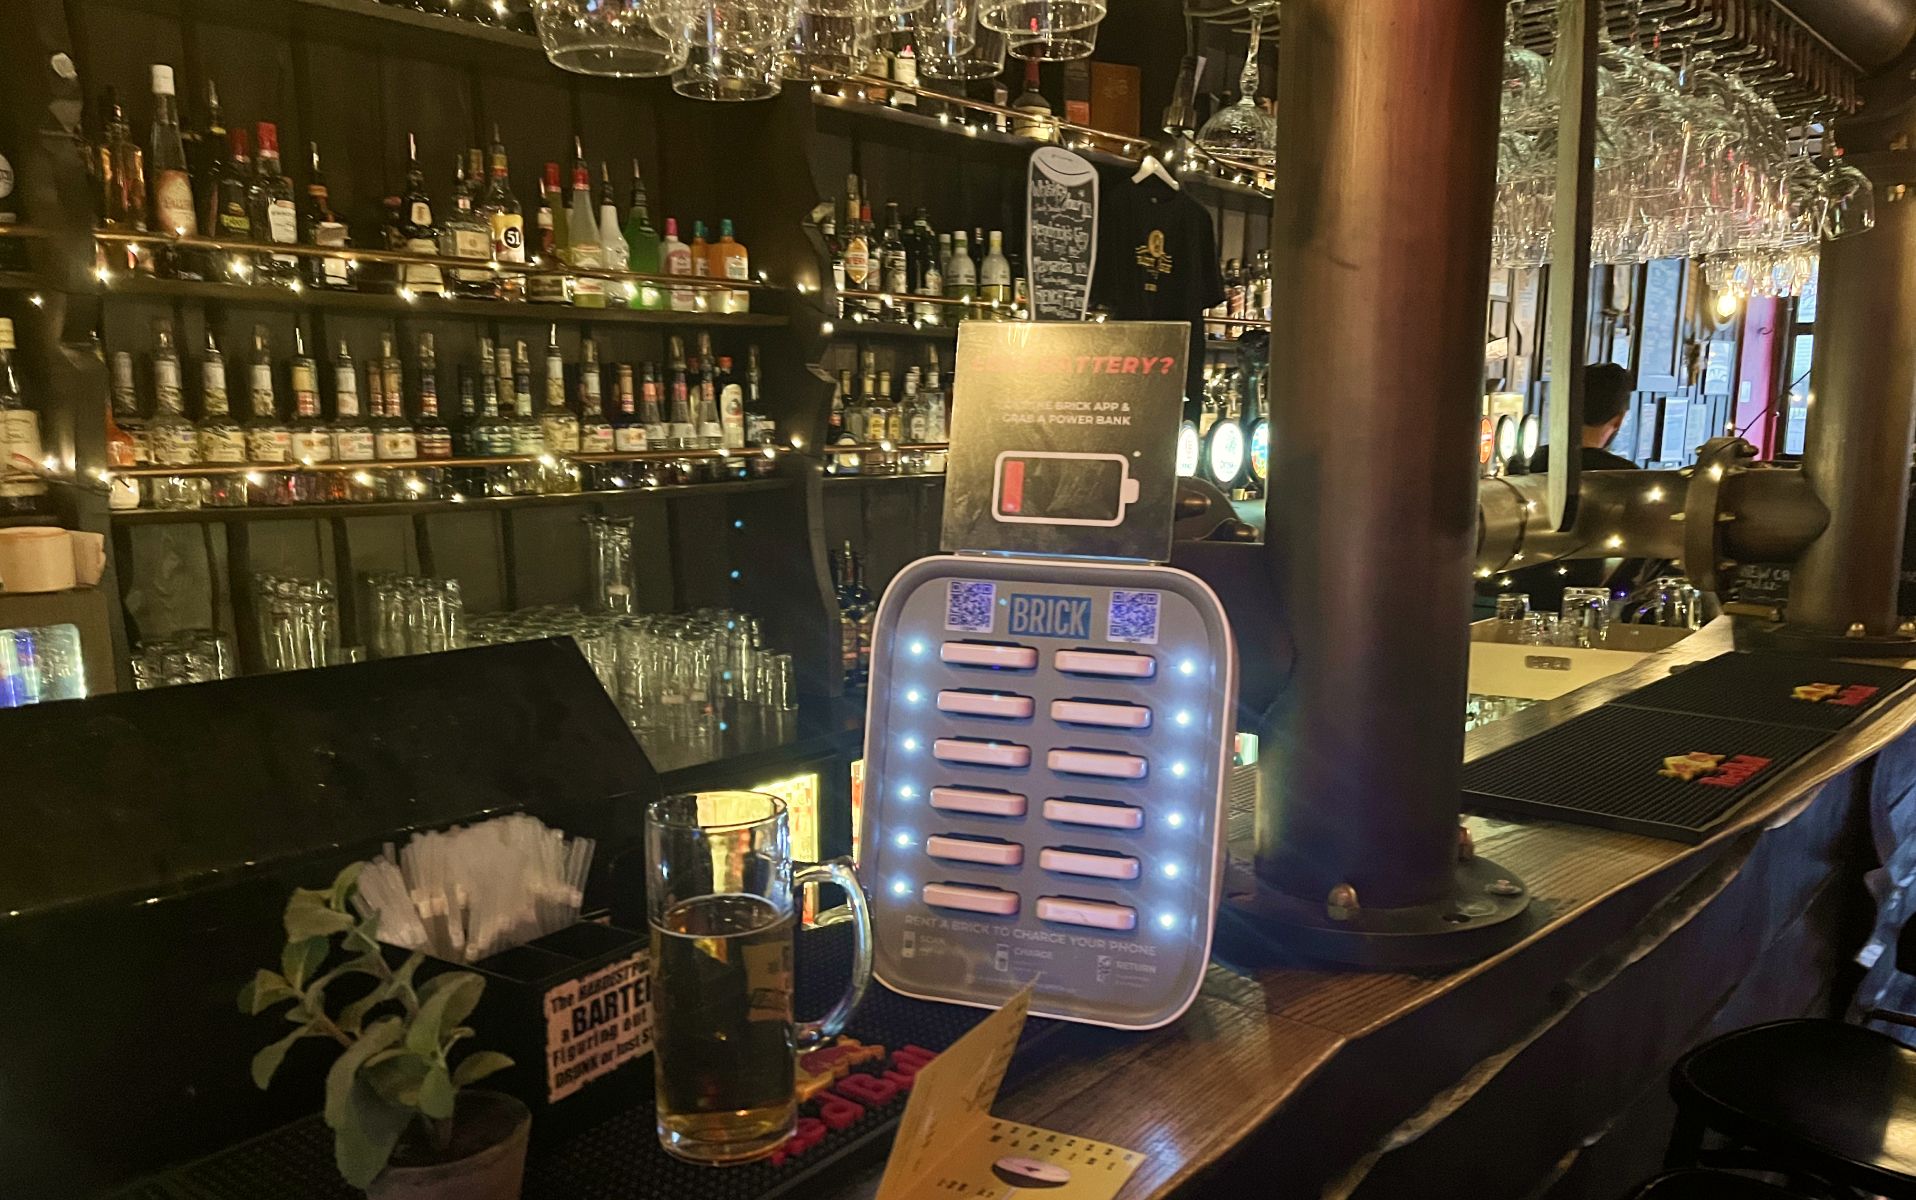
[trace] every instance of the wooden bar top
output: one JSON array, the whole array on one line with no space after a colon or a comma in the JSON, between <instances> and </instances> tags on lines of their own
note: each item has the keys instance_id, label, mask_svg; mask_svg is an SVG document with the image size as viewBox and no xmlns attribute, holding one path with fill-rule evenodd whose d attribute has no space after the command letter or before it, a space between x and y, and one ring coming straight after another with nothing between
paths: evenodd
<instances>
[{"instance_id":1,"label":"wooden bar top","mask_svg":"<svg viewBox=\"0 0 1916 1200\"><path fill-rule=\"evenodd\" d=\"M1425 1130L1471 1091L1473 1075L1519 1049L1574 998L1579 973L1640 931L1681 890L1693 887L1706 897L1735 875L1763 832L1806 810L1826 781L1873 755L1916 723L1915 690L1869 715L1780 774L1737 818L1699 846L1551 822L1468 821L1479 852L1515 872L1531 889L1538 925L1523 942L1485 961L1445 973L1424 975L1324 969L1274 952L1268 963L1251 969L1214 958L1199 997L1182 1019L1159 1031L1127 1033L1081 1028L1062 1035L1076 1042L1051 1069L999 1099L999 1116L1119 1145L1148 1155L1120 1200L1166 1197L1221 1167L1242 1172L1246 1155L1270 1160L1270 1195L1350 1195L1384 1151ZM1673 668L1731 650L1729 621L1723 620L1607 679L1470 733L1465 757L1473 761L1662 677ZM1234 869L1248 857L1252 772L1240 769L1233 805ZM880 1172L876 1168L824 1194L849 1198L873 1195ZM1311 1128L1313 1137L1270 1145L1277 1125Z\"/></svg>"}]
</instances>

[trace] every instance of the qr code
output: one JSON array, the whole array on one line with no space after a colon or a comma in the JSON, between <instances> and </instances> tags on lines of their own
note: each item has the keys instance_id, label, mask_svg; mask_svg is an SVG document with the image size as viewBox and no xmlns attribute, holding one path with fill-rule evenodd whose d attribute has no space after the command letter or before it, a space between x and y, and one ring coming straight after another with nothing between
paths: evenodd
<instances>
[{"instance_id":1,"label":"qr code","mask_svg":"<svg viewBox=\"0 0 1916 1200\"><path fill-rule=\"evenodd\" d=\"M946 630L974 633L989 633L993 627L994 615L995 583L987 581L969 581L953 580L948 585Z\"/></svg>"},{"instance_id":2,"label":"qr code","mask_svg":"<svg viewBox=\"0 0 1916 1200\"><path fill-rule=\"evenodd\" d=\"M1108 641L1141 644L1157 644L1158 637L1160 593L1153 591L1130 591L1114 590L1111 595L1108 625Z\"/></svg>"}]
</instances>

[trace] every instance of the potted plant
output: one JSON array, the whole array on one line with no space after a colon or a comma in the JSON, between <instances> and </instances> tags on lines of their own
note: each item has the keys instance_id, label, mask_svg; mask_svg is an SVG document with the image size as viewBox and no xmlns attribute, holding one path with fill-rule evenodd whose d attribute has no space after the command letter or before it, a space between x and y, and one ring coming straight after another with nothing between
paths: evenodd
<instances>
[{"instance_id":1,"label":"potted plant","mask_svg":"<svg viewBox=\"0 0 1916 1200\"><path fill-rule=\"evenodd\" d=\"M520 1196L530 1117L526 1106L507 1095L464 1088L513 1064L496 1051L468 1050L454 1065L450 1052L475 1032L463 1023L479 1002L486 980L471 971L444 971L416 987L412 979L425 956L415 951L396 969L389 963L377 938L376 919L359 920L349 906L361 864L342 870L328 890L295 889L284 913L286 941L278 972L261 969L239 994L239 1009L253 1016L290 1001L291 1032L259 1051L252 1060L252 1079L265 1090L293 1044L306 1039L330 1039L340 1048L325 1085L324 1119L335 1135L335 1161L345 1179L378 1200L516 1200ZM362 993L333 1010L325 994L335 983Z\"/></svg>"}]
</instances>

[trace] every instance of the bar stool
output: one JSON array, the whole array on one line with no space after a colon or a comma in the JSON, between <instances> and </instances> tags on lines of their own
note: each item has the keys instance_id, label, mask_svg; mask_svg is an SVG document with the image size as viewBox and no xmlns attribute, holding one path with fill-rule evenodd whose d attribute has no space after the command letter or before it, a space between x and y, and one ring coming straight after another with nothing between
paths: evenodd
<instances>
[{"instance_id":1,"label":"bar stool","mask_svg":"<svg viewBox=\"0 0 1916 1200\"><path fill-rule=\"evenodd\" d=\"M1830 1020L1794 1019L1750 1027L1718 1037L1687 1053L1672 1070L1671 1089L1679 1110L1666 1165L1683 1168L1698 1163L1705 1131L1717 1131L1748 1152L1755 1165L1899 1200L1916 1200L1916 1052L1875 1031Z\"/></svg>"},{"instance_id":2,"label":"bar stool","mask_svg":"<svg viewBox=\"0 0 1916 1200\"><path fill-rule=\"evenodd\" d=\"M1722 1171L1698 1169L1689 1169L1657 1176L1631 1195L1630 1200L1810 1200L1802 1193L1787 1190L1769 1183Z\"/></svg>"}]
</instances>

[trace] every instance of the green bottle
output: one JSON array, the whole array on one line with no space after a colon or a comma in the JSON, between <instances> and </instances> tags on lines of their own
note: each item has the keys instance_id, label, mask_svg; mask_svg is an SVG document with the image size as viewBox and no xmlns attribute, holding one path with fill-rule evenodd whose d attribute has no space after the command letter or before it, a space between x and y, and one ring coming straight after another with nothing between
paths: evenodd
<instances>
[{"instance_id":1,"label":"green bottle","mask_svg":"<svg viewBox=\"0 0 1916 1200\"><path fill-rule=\"evenodd\" d=\"M638 162L634 159L632 165L631 203L624 234L628 249L628 269L635 273L657 275L661 273L660 236L651 224L647 202ZM630 307L646 309L662 309L666 307L665 295L658 287L641 284L631 299Z\"/></svg>"}]
</instances>

